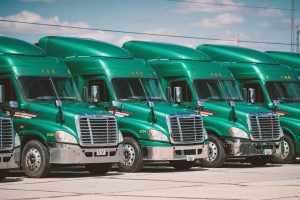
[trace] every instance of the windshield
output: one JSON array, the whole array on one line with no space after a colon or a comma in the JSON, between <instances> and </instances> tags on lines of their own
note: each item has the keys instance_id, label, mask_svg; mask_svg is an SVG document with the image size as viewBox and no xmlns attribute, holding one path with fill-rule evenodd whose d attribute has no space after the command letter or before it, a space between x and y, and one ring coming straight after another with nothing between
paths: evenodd
<instances>
[{"instance_id":1,"label":"windshield","mask_svg":"<svg viewBox=\"0 0 300 200\"><path fill-rule=\"evenodd\" d=\"M131 100L142 101L146 101L147 99L151 101L165 101L165 98L160 85L157 79L137 78L113 78L112 82L117 98L122 101Z\"/></svg>"},{"instance_id":2,"label":"windshield","mask_svg":"<svg viewBox=\"0 0 300 200\"><path fill-rule=\"evenodd\" d=\"M265 85L266 87L271 100L279 100L285 102L300 102L300 82L267 82Z\"/></svg>"},{"instance_id":3,"label":"windshield","mask_svg":"<svg viewBox=\"0 0 300 200\"><path fill-rule=\"evenodd\" d=\"M224 101L228 100L237 101L242 101L242 97L240 92L237 86L233 80L205 80L197 79L199 80L194 80L194 85L199 98L199 99L207 101Z\"/></svg>"},{"instance_id":4,"label":"windshield","mask_svg":"<svg viewBox=\"0 0 300 200\"><path fill-rule=\"evenodd\" d=\"M26 100L35 101L52 101L57 99L57 95L60 100L65 101L81 101L81 99L75 87L74 87L72 79L67 77L32 77L24 76L19 78L19 81L22 89L23 95Z\"/></svg>"}]
</instances>

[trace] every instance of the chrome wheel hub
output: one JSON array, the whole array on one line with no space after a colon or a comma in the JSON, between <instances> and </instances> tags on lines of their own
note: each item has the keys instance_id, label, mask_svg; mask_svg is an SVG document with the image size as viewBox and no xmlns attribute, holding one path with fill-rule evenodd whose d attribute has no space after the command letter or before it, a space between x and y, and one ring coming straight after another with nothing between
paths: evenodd
<instances>
[{"instance_id":1,"label":"chrome wheel hub","mask_svg":"<svg viewBox=\"0 0 300 200\"><path fill-rule=\"evenodd\" d=\"M134 148L129 144L124 144L123 148L124 154L125 159L124 160L122 163L127 166L132 166L135 160L135 156L136 156Z\"/></svg>"},{"instance_id":2,"label":"chrome wheel hub","mask_svg":"<svg viewBox=\"0 0 300 200\"><path fill-rule=\"evenodd\" d=\"M277 154L276 156L281 159L285 159L289 154L290 150L289 144L285 141L283 143L283 152L281 154Z\"/></svg>"},{"instance_id":3,"label":"chrome wheel hub","mask_svg":"<svg viewBox=\"0 0 300 200\"><path fill-rule=\"evenodd\" d=\"M26 158L25 156L26 162L26 169L28 169L28 171L33 172L37 171L40 168L41 164L41 155L39 151L35 148L31 148L26 154Z\"/></svg>"},{"instance_id":4,"label":"chrome wheel hub","mask_svg":"<svg viewBox=\"0 0 300 200\"><path fill-rule=\"evenodd\" d=\"M215 143L211 141L209 141L208 150L208 157L204 159L207 160L208 162L212 162L217 158L218 152L218 151L217 147Z\"/></svg>"}]
</instances>

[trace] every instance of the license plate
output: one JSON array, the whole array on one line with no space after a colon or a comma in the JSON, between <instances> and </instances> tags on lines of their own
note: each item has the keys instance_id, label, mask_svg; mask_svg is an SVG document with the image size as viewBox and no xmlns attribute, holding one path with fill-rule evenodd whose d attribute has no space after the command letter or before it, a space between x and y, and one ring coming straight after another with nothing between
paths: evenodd
<instances>
[{"instance_id":1,"label":"license plate","mask_svg":"<svg viewBox=\"0 0 300 200\"><path fill-rule=\"evenodd\" d=\"M187 161L194 161L195 159L196 158L192 155L187 155L186 158Z\"/></svg>"},{"instance_id":2,"label":"license plate","mask_svg":"<svg viewBox=\"0 0 300 200\"><path fill-rule=\"evenodd\" d=\"M264 152L265 155L272 155L273 152L272 149L265 149Z\"/></svg>"},{"instance_id":3,"label":"license plate","mask_svg":"<svg viewBox=\"0 0 300 200\"><path fill-rule=\"evenodd\" d=\"M106 150L104 149L99 149L96 151L96 155L99 156L105 156L106 154Z\"/></svg>"}]
</instances>

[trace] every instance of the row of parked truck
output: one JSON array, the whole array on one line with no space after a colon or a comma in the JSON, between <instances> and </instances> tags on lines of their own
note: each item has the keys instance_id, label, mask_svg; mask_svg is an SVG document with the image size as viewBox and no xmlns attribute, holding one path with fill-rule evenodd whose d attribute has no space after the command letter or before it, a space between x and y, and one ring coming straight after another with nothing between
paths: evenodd
<instances>
[{"instance_id":1,"label":"row of parked truck","mask_svg":"<svg viewBox=\"0 0 300 200\"><path fill-rule=\"evenodd\" d=\"M122 172L136 172L141 170L145 162L167 161L177 170L186 170L194 166L197 160L205 167L221 167L227 158L250 163L256 166L262 166L270 162L281 163L289 163L294 161L300 152L300 54L281 52L261 52L241 47L214 45L200 45L195 49L173 44L138 41L125 42L122 48L108 43L89 39L51 36L41 38L35 45L16 39L0 36L0 101L1 105L0 128L0 180L6 177L9 169L22 167L28 177L46 177L54 165L84 165L91 174L106 174L113 164L117 164Z\"/></svg>"}]
</instances>

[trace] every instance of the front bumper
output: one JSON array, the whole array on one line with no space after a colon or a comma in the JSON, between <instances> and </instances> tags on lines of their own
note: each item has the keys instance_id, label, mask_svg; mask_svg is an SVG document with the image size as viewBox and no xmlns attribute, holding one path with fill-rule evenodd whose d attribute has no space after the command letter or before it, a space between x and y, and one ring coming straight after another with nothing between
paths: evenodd
<instances>
[{"instance_id":1,"label":"front bumper","mask_svg":"<svg viewBox=\"0 0 300 200\"><path fill-rule=\"evenodd\" d=\"M227 154L233 156L249 156L270 155L280 154L281 152L281 142L279 141L261 142L245 141L238 139L234 139L234 142L230 142L226 145L228 146L227 150Z\"/></svg>"},{"instance_id":2,"label":"front bumper","mask_svg":"<svg viewBox=\"0 0 300 200\"><path fill-rule=\"evenodd\" d=\"M0 152L0 169L15 169L20 167L20 147L17 147L10 152L6 152L4 153Z\"/></svg>"},{"instance_id":3,"label":"front bumper","mask_svg":"<svg viewBox=\"0 0 300 200\"><path fill-rule=\"evenodd\" d=\"M85 164L108 163L117 163L123 161L124 157L123 150L123 145L119 143L118 147L88 148L81 148L81 147L77 145L61 144L56 143L55 145L49 148L50 150L50 163L57 164ZM101 152L106 152L105 155L100 155L102 156L97 155L97 151L101 150Z\"/></svg>"},{"instance_id":4,"label":"front bumper","mask_svg":"<svg viewBox=\"0 0 300 200\"><path fill-rule=\"evenodd\" d=\"M198 159L205 158L208 156L208 145L207 145L202 144L202 145L181 146L161 147L143 147L143 154L144 160L155 161L162 161L181 160L187 160L187 156L193 156L194 160Z\"/></svg>"}]
</instances>

